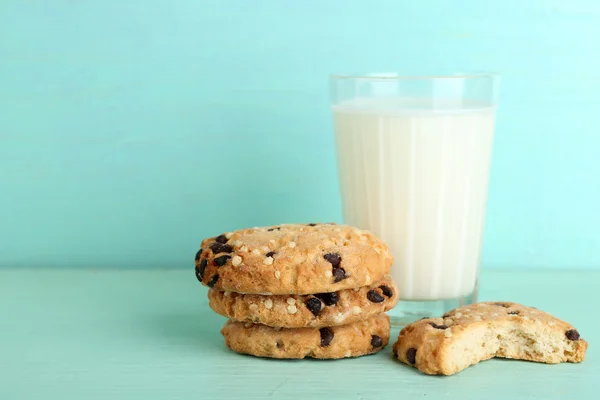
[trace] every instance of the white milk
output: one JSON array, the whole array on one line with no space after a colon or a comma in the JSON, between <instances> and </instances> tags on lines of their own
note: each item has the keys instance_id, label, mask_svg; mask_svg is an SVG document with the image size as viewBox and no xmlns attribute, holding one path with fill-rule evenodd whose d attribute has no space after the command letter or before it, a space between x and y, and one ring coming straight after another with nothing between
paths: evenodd
<instances>
[{"instance_id":1,"label":"white milk","mask_svg":"<svg viewBox=\"0 0 600 400\"><path fill-rule=\"evenodd\" d=\"M371 231L379 236L389 245L395 260L392 270L392 276L399 287L401 300L435 300L456 298L473 293L479 268L494 123L494 109L447 104L444 111L417 110L419 103L415 100L398 98L375 102L367 100L333 106L339 171L343 200L345 222Z\"/></svg>"}]
</instances>

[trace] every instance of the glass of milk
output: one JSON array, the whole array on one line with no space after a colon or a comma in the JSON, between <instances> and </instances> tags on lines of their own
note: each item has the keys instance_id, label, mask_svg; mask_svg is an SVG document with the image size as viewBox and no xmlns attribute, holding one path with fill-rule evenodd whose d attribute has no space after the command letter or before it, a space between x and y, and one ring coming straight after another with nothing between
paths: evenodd
<instances>
[{"instance_id":1,"label":"glass of milk","mask_svg":"<svg viewBox=\"0 0 600 400\"><path fill-rule=\"evenodd\" d=\"M345 223L372 231L388 244L394 257L391 275L399 288L401 300L391 314L392 320L397 327L422 317L438 316L455 307L476 302L478 282L499 77L492 73L441 76L404 76L397 74L335 75L331 79L332 106L339 175Z\"/></svg>"}]
</instances>

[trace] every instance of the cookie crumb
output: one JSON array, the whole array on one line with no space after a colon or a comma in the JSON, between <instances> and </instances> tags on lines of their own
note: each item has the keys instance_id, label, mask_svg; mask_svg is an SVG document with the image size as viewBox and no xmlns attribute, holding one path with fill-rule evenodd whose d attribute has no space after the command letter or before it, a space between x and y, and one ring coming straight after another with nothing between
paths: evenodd
<instances>
[{"instance_id":1,"label":"cookie crumb","mask_svg":"<svg viewBox=\"0 0 600 400\"><path fill-rule=\"evenodd\" d=\"M288 297L286 301L289 305L293 305L297 302L296 301L294 298L290 297L289 298Z\"/></svg>"},{"instance_id":2,"label":"cookie crumb","mask_svg":"<svg viewBox=\"0 0 600 400\"><path fill-rule=\"evenodd\" d=\"M340 323L344 320L344 316L343 313L339 312L334 316L334 320L336 323Z\"/></svg>"},{"instance_id":3,"label":"cookie crumb","mask_svg":"<svg viewBox=\"0 0 600 400\"><path fill-rule=\"evenodd\" d=\"M236 255L232 259L232 265L236 267L241 265L242 263L242 259L241 257Z\"/></svg>"},{"instance_id":4,"label":"cookie crumb","mask_svg":"<svg viewBox=\"0 0 600 400\"><path fill-rule=\"evenodd\" d=\"M233 235L233 233L232 232L228 232L224 234L227 239L230 239Z\"/></svg>"},{"instance_id":5,"label":"cookie crumb","mask_svg":"<svg viewBox=\"0 0 600 400\"><path fill-rule=\"evenodd\" d=\"M275 273L274 273L276 278L279 279L280 279L281 275L280 271L275 271Z\"/></svg>"},{"instance_id":6,"label":"cookie crumb","mask_svg":"<svg viewBox=\"0 0 600 400\"><path fill-rule=\"evenodd\" d=\"M253 303L249 305L249 309L252 311L257 311L258 309L258 305Z\"/></svg>"},{"instance_id":7,"label":"cookie crumb","mask_svg":"<svg viewBox=\"0 0 600 400\"><path fill-rule=\"evenodd\" d=\"M256 255L260 255L261 254L259 249L254 249L253 251L252 249L252 254Z\"/></svg>"},{"instance_id":8,"label":"cookie crumb","mask_svg":"<svg viewBox=\"0 0 600 400\"><path fill-rule=\"evenodd\" d=\"M232 292L226 291L225 290L224 295L225 297L229 297L231 293Z\"/></svg>"},{"instance_id":9,"label":"cookie crumb","mask_svg":"<svg viewBox=\"0 0 600 400\"><path fill-rule=\"evenodd\" d=\"M361 313L362 312L362 308L358 306L353 306L352 309L352 313L355 315L357 315Z\"/></svg>"},{"instance_id":10,"label":"cookie crumb","mask_svg":"<svg viewBox=\"0 0 600 400\"><path fill-rule=\"evenodd\" d=\"M454 314L454 317L459 318L463 317L462 316L462 313L458 312Z\"/></svg>"},{"instance_id":11,"label":"cookie crumb","mask_svg":"<svg viewBox=\"0 0 600 400\"><path fill-rule=\"evenodd\" d=\"M444 335L447 339L448 338L452 337L452 333L450 329L446 329L445 331L444 329Z\"/></svg>"},{"instance_id":12,"label":"cookie crumb","mask_svg":"<svg viewBox=\"0 0 600 400\"><path fill-rule=\"evenodd\" d=\"M344 357L347 357L345 358L351 357L352 354L350 350L349 350L345 353Z\"/></svg>"},{"instance_id":13,"label":"cookie crumb","mask_svg":"<svg viewBox=\"0 0 600 400\"><path fill-rule=\"evenodd\" d=\"M244 252L244 253L248 252L248 247L244 245L245 246L242 246L239 250L239 252Z\"/></svg>"},{"instance_id":14,"label":"cookie crumb","mask_svg":"<svg viewBox=\"0 0 600 400\"><path fill-rule=\"evenodd\" d=\"M268 265L272 265L274 260L273 259L272 257L266 257L263 262L264 264Z\"/></svg>"},{"instance_id":15,"label":"cookie crumb","mask_svg":"<svg viewBox=\"0 0 600 400\"><path fill-rule=\"evenodd\" d=\"M291 248L295 248L296 246L296 242L292 241L288 243L288 247Z\"/></svg>"},{"instance_id":16,"label":"cookie crumb","mask_svg":"<svg viewBox=\"0 0 600 400\"><path fill-rule=\"evenodd\" d=\"M264 300L264 305L266 309L271 309L273 305L273 303L271 299L268 299Z\"/></svg>"},{"instance_id":17,"label":"cookie crumb","mask_svg":"<svg viewBox=\"0 0 600 400\"><path fill-rule=\"evenodd\" d=\"M239 247L243 245L243 242L239 240L236 240L232 242L232 246L237 247Z\"/></svg>"}]
</instances>

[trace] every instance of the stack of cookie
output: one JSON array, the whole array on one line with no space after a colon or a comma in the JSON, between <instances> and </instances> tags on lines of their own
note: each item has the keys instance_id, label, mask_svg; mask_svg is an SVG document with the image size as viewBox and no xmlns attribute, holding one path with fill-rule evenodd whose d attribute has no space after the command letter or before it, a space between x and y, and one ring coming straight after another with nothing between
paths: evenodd
<instances>
[{"instance_id":1,"label":"stack of cookie","mask_svg":"<svg viewBox=\"0 0 600 400\"><path fill-rule=\"evenodd\" d=\"M398 299L397 287L388 275L392 262L392 258L386 245L371 233L351 227L331 224L289 225L240 230L204 240L196 256L196 275L198 280L210 288L208 296L210 307L219 314L229 318L222 330L226 345L236 352L264 357L283 358L333 358L354 357L378 352L388 343L390 332L389 318L384 313L395 305Z\"/></svg>"}]
</instances>

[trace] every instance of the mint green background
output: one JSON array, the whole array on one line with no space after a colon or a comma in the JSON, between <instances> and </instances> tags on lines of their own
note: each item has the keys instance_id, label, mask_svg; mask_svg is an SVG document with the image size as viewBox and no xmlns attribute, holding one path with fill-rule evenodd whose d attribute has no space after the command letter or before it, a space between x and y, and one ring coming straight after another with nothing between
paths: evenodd
<instances>
[{"instance_id":1,"label":"mint green background","mask_svg":"<svg viewBox=\"0 0 600 400\"><path fill-rule=\"evenodd\" d=\"M417 71L496 70L504 74L494 153L483 262L486 267L513 267L600 268L600 138L596 124L600 107L600 59L597 42L600 35L600 3L594 0L548 0L298 1L191 0L171 1L5 1L0 3L0 267L42 266L55 267L188 267L202 237L247 226L297 221L340 221L341 216L328 105L327 73L343 70L386 70Z\"/></svg>"}]
</instances>

